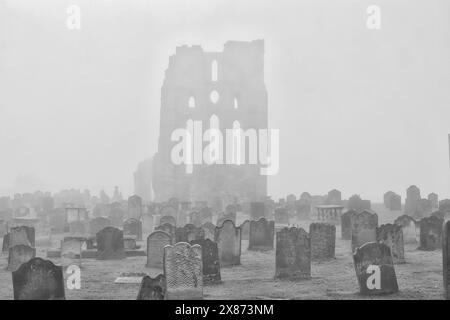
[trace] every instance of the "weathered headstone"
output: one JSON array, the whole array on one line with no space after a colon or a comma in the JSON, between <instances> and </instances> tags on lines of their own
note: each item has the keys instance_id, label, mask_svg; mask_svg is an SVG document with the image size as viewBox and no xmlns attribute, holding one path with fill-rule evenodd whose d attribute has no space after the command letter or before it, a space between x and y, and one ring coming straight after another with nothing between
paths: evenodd
<instances>
[{"instance_id":1,"label":"weathered headstone","mask_svg":"<svg viewBox=\"0 0 450 320\"><path fill-rule=\"evenodd\" d=\"M360 289L360 293L366 295L375 295L395 293L398 292L398 286L392 257L389 246L383 243L369 242L356 249L356 250L353 256L356 274Z\"/></svg>"},{"instance_id":2,"label":"weathered headstone","mask_svg":"<svg viewBox=\"0 0 450 320\"><path fill-rule=\"evenodd\" d=\"M417 243L417 237L416 222L411 216L407 215L402 215L397 218L393 223L402 227L404 244L405 243Z\"/></svg>"},{"instance_id":3,"label":"weathered headstone","mask_svg":"<svg viewBox=\"0 0 450 320\"><path fill-rule=\"evenodd\" d=\"M61 242L61 260L63 265L66 266L74 264L81 265L82 251L82 245L83 243L81 239L73 237L65 237Z\"/></svg>"},{"instance_id":4,"label":"weathered headstone","mask_svg":"<svg viewBox=\"0 0 450 320\"><path fill-rule=\"evenodd\" d=\"M165 279L164 275L160 274L155 278L152 278L148 275L143 277L142 280L137 298L137 300L164 300L166 290L165 285Z\"/></svg>"},{"instance_id":5,"label":"weathered headstone","mask_svg":"<svg viewBox=\"0 0 450 320\"><path fill-rule=\"evenodd\" d=\"M106 218L102 217L98 217L93 219L89 222L89 234L91 235L95 235L100 231L107 227L112 226L112 224L110 220Z\"/></svg>"},{"instance_id":6,"label":"weathered headstone","mask_svg":"<svg viewBox=\"0 0 450 320\"><path fill-rule=\"evenodd\" d=\"M353 214L352 223L352 252L354 252L356 248L360 247L364 244L368 242L376 242L376 229L378 225L378 215L374 214L367 211L363 211L354 215Z\"/></svg>"},{"instance_id":7,"label":"weathered headstone","mask_svg":"<svg viewBox=\"0 0 450 320\"><path fill-rule=\"evenodd\" d=\"M24 244L18 244L20 245L10 246L9 249L8 263L7 270L9 271L13 271L17 270L20 266L22 264L29 261L31 259L35 257L36 253L36 249Z\"/></svg>"},{"instance_id":8,"label":"weathered headstone","mask_svg":"<svg viewBox=\"0 0 450 320\"><path fill-rule=\"evenodd\" d=\"M357 212L353 210L350 210L341 215L341 239L346 240L351 240L351 230L352 226L351 221L353 215L357 213Z\"/></svg>"},{"instance_id":9,"label":"weathered headstone","mask_svg":"<svg viewBox=\"0 0 450 320\"><path fill-rule=\"evenodd\" d=\"M14 294L14 300L65 300L63 270L61 266L54 265L51 261L38 258L33 258L20 266L19 269L12 273L13 288Z\"/></svg>"},{"instance_id":10,"label":"weathered headstone","mask_svg":"<svg viewBox=\"0 0 450 320\"><path fill-rule=\"evenodd\" d=\"M241 248L241 228L235 226L231 220L228 220L223 223L221 227L216 227L214 239L218 246L220 262L221 266L231 266L240 264Z\"/></svg>"},{"instance_id":11,"label":"weathered headstone","mask_svg":"<svg viewBox=\"0 0 450 320\"><path fill-rule=\"evenodd\" d=\"M166 246L164 249L164 274L166 278L166 291L165 300L194 300L203 299L203 285L202 262L202 251L201 246L197 245L192 246L188 243L180 242L172 246Z\"/></svg>"},{"instance_id":12,"label":"weathered headstone","mask_svg":"<svg viewBox=\"0 0 450 320\"><path fill-rule=\"evenodd\" d=\"M102 260L115 260L124 259L126 256L124 248L123 233L122 231L116 228L112 227L106 227L97 233L96 237L97 245L97 259Z\"/></svg>"},{"instance_id":13,"label":"weathered headstone","mask_svg":"<svg viewBox=\"0 0 450 320\"><path fill-rule=\"evenodd\" d=\"M433 216L428 217L420 219L420 244L419 249L421 250L430 251L442 248L442 234L444 219Z\"/></svg>"},{"instance_id":14,"label":"weathered headstone","mask_svg":"<svg viewBox=\"0 0 450 320\"><path fill-rule=\"evenodd\" d=\"M203 280L203 284L216 284L221 282L221 277L220 270L221 264L219 261L219 252L217 243L209 239L203 239L199 240L190 241L191 245L200 245L202 249L202 260Z\"/></svg>"},{"instance_id":15,"label":"weathered headstone","mask_svg":"<svg viewBox=\"0 0 450 320\"><path fill-rule=\"evenodd\" d=\"M393 259L394 264L398 264L405 263L404 252L403 234L402 227L398 225L394 224L384 224L377 228L377 241L385 244L389 246Z\"/></svg>"},{"instance_id":16,"label":"weathered headstone","mask_svg":"<svg viewBox=\"0 0 450 320\"><path fill-rule=\"evenodd\" d=\"M274 221L268 221L264 218L262 218L257 221L250 221L249 242L249 250L269 250L273 249L274 241Z\"/></svg>"},{"instance_id":17,"label":"weathered headstone","mask_svg":"<svg viewBox=\"0 0 450 320\"><path fill-rule=\"evenodd\" d=\"M214 241L214 235L216 226L212 223L211 222L207 222L202 225L205 235L205 239L209 239L213 241Z\"/></svg>"},{"instance_id":18,"label":"weathered headstone","mask_svg":"<svg viewBox=\"0 0 450 320\"><path fill-rule=\"evenodd\" d=\"M335 250L336 228L334 225L326 223L311 223L310 226L309 233L311 245L311 258L314 260L319 260L330 259L335 257Z\"/></svg>"},{"instance_id":19,"label":"weathered headstone","mask_svg":"<svg viewBox=\"0 0 450 320\"><path fill-rule=\"evenodd\" d=\"M276 234L276 265L275 278L304 279L309 279L311 276L311 245L310 238L307 232L301 228L300 229L292 227L293 228L284 228Z\"/></svg>"},{"instance_id":20,"label":"weathered headstone","mask_svg":"<svg viewBox=\"0 0 450 320\"><path fill-rule=\"evenodd\" d=\"M136 236L136 240L141 241L142 239L142 222L136 219L132 218L130 218L125 221L123 225L123 234L126 235L131 235Z\"/></svg>"},{"instance_id":21,"label":"weathered headstone","mask_svg":"<svg viewBox=\"0 0 450 320\"><path fill-rule=\"evenodd\" d=\"M164 246L172 244L172 239L171 235L163 231L156 231L148 236L147 241L147 260L146 267L162 268L163 264L164 254Z\"/></svg>"},{"instance_id":22,"label":"weathered headstone","mask_svg":"<svg viewBox=\"0 0 450 320\"><path fill-rule=\"evenodd\" d=\"M9 247L11 247L17 245L22 245L20 244L27 245L33 247L35 247L35 230L33 227L23 226L17 226L19 227L14 227L10 229L9 234Z\"/></svg>"}]
</instances>

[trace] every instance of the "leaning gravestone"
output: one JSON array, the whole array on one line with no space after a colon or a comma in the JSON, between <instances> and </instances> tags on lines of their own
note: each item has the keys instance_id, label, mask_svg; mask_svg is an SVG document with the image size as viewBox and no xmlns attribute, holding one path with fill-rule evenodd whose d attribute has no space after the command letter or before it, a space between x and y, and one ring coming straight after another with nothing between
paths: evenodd
<instances>
[{"instance_id":1,"label":"leaning gravestone","mask_svg":"<svg viewBox=\"0 0 450 320\"><path fill-rule=\"evenodd\" d=\"M288 209L286 208L277 208L279 209L275 209L275 215L274 213L275 219L275 223L278 224L289 224L289 218Z\"/></svg>"},{"instance_id":2,"label":"leaning gravestone","mask_svg":"<svg viewBox=\"0 0 450 320\"><path fill-rule=\"evenodd\" d=\"M54 265L51 261L38 258L34 258L20 266L20 268L12 273L13 288L14 294L14 300L65 300L63 270L61 266Z\"/></svg>"},{"instance_id":3,"label":"leaning gravestone","mask_svg":"<svg viewBox=\"0 0 450 320\"><path fill-rule=\"evenodd\" d=\"M113 226L110 220L106 218L102 217L98 217L93 219L89 222L89 234L91 235L95 235L100 231L107 227Z\"/></svg>"},{"instance_id":4,"label":"leaning gravestone","mask_svg":"<svg viewBox=\"0 0 450 320\"><path fill-rule=\"evenodd\" d=\"M291 228L284 228L276 234L276 265L275 278L304 279L309 279L311 276L311 251L310 238L307 232L301 228L300 229L293 227Z\"/></svg>"},{"instance_id":5,"label":"leaning gravestone","mask_svg":"<svg viewBox=\"0 0 450 320\"><path fill-rule=\"evenodd\" d=\"M111 227L107 227L102 230L98 232L96 236L97 246L97 259L102 260L115 260L124 259L126 256L124 248L123 232L117 228Z\"/></svg>"},{"instance_id":6,"label":"leaning gravestone","mask_svg":"<svg viewBox=\"0 0 450 320\"><path fill-rule=\"evenodd\" d=\"M170 224L174 226L176 226L176 218L172 216L168 215L164 216L163 215L160 219L160 225L166 224L164 223Z\"/></svg>"},{"instance_id":7,"label":"leaning gravestone","mask_svg":"<svg viewBox=\"0 0 450 320\"><path fill-rule=\"evenodd\" d=\"M404 243L416 243L417 241L417 237L416 222L411 216L407 215L402 215L397 218L394 222L395 225L399 225L402 229L403 233L403 237Z\"/></svg>"},{"instance_id":8,"label":"leaning gravestone","mask_svg":"<svg viewBox=\"0 0 450 320\"><path fill-rule=\"evenodd\" d=\"M335 247L336 229L335 225L327 223L311 223L310 226L309 233L311 245L311 258L314 260L318 260L331 259L335 257Z\"/></svg>"},{"instance_id":9,"label":"leaning gravestone","mask_svg":"<svg viewBox=\"0 0 450 320\"><path fill-rule=\"evenodd\" d=\"M82 240L78 238L66 237L61 242L61 255L62 265L66 266L74 264L81 266L82 250Z\"/></svg>"},{"instance_id":10,"label":"leaning gravestone","mask_svg":"<svg viewBox=\"0 0 450 320\"><path fill-rule=\"evenodd\" d=\"M139 294L138 292L137 300L164 300L165 292L166 291L165 286L165 279L164 275L160 274L155 278L151 278L150 276L144 276L140 285Z\"/></svg>"},{"instance_id":11,"label":"leaning gravestone","mask_svg":"<svg viewBox=\"0 0 450 320\"><path fill-rule=\"evenodd\" d=\"M220 261L221 266L232 266L240 264L241 248L241 230L239 227L235 227L234 223L230 220L228 220L223 223L221 227L215 227L214 240L217 242L218 246Z\"/></svg>"},{"instance_id":12,"label":"leaning gravestone","mask_svg":"<svg viewBox=\"0 0 450 320\"><path fill-rule=\"evenodd\" d=\"M135 236L137 241L141 241L142 239L142 222L136 219L132 218L130 218L125 221L123 225L123 233L124 235L128 235Z\"/></svg>"},{"instance_id":13,"label":"leaning gravestone","mask_svg":"<svg viewBox=\"0 0 450 320\"><path fill-rule=\"evenodd\" d=\"M212 223L211 222L207 222L202 225L202 229L204 230L205 235L205 239L209 239L213 241L214 241L214 235L216 226Z\"/></svg>"},{"instance_id":14,"label":"leaning gravestone","mask_svg":"<svg viewBox=\"0 0 450 320\"><path fill-rule=\"evenodd\" d=\"M377 241L385 244L390 247L390 249L393 259L394 264L398 264L405 263L404 252L404 248L402 227L398 225L392 224L384 224L377 228Z\"/></svg>"},{"instance_id":15,"label":"leaning gravestone","mask_svg":"<svg viewBox=\"0 0 450 320\"><path fill-rule=\"evenodd\" d=\"M203 284L216 284L221 282L221 277L220 270L221 264L219 261L219 256L218 247L217 243L209 239L203 239L201 240L197 240L191 241L191 245L200 245L202 249L202 260L203 280Z\"/></svg>"},{"instance_id":16,"label":"leaning gravestone","mask_svg":"<svg viewBox=\"0 0 450 320\"><path fill-rule=\"evenodd\" d=\"M203 229L192 224L188 224L183 227L177 228L176 227L175 236L176 242L187 242L189 243L190 241L204 239L205 237L205 233Z\"/></svg>"},{"instance_id":17,"label":"leaning gravestone","mask_svg":"<svg viewBox=\"0 0 450 320\"><path fill-rule=\"evenodd\" d=\"M354 210L350 210L341 215L341 239L346 240L351 240L351 220L353 215L358 213Z\"/></svg>"},{"instance_id":18,"label":"leaning gravestone","mask_svg":"<svg viewBox=\"0 0 450 320\"><path fill-rule=\"evenodd\" d=\"M360 289L360 293L366 295L376 295L394 293L398 292L398 286L392 257L389 246L383 243L369 242L358 248L356 250L353 257L354 261L355 269Z\"/></svg>"},{"instance_id":19,"label":"leaning gravestone","mask_svg":"<svg viewBox=\"0 0 450 320\"><path fill-rule=\"evenodd\" d=\"M9 271L13 271L17 270L20 266L22 264L29 261L31 259L35 257L36 253L36 249L31 247L27 245L26 245L21 244L10 247L9 250L8 263L7 270Z\"/></svg>"},{"instance_id":20,"label":"leaning gravestone","mask_svg":"<svg viewBox=\"0 0 450 320\"><path fill-rule=\"evenodd\" d=\"M450 247L450 221L445 221L443 229L443 239L442 243L443 257L443 278L445 297L446 300L450 300L450 251L449 253Z\"/></svg>"},{"instance_id":21,"label":"leaning gravestone","mask_svg":"<svg viewBox=\"0 0 450 320\"><path fill-rule=\"evenodd\" d=\"M196 300L203 299L203 286L202 263L202 251L201 246L197 245L191 246L189 243L181 242L171 246L166 246L164 249L164 274L166 278L166 291L165 300Z\"/></svg>"},{"instance_id":22,"label":"leaning gravestone","mask_svg":"<svg viewBox=\"0 0 450 320\"><path fill-rule=\"evenodd\" d=\"M173 225L169 223L165 223L155 228L155 231L163 231L170 235L172 239L175 239L176 229L177 228Z\"/></svg>"},{"instance_id":23,"label":"leaning gravestone","mask_svg":"<svg viewBox=\"0 0 450 320\"><path fill-rule=\"evenodd\" d=\"M274 221L268 221L264 218L262 218L257 221L250 221L249 244L249 250L269 250L273 249L274 241Z\"/></svg>"},{"instance_id":24,"label":"leaning gravestone","mask_svg":"<svg viewBox=\"0 0 450 320\"><path fill-rule=\"evenodd\" d=\"M352 229L351 233L352 241L352 252L354 252L356 248L360 247L368 242L376 242L376 229L378 226L378 216L367 211L363 211L360 213L358 213L352 216Z\"/></svg>"},{"instance_id":25,"label":"leaning gravestone","mask_svg":"<svg viewBox=\"0 0 450 320\"><path fill-rule=\"evenodd\" d=\"M33 227L23 226L17 226L19 227L14 227L10 229L9 236L9 247L15 246L18 245L27 245L33 247L35 247L35 230Z\"/></svg>"},{"instance_id":26,"label":"leaning gravestone","mask_svg":"<svg viewBox=\"0 0 450 320\"><path fill-rule=\"evenodd\" d=\"M429 216L431 217L422 218L420 222L420 244L419 249L421 250L430 251L438 249L442 247L442 232L444 221L444 219L433 216Z\"/></svg>"},{"instance_id":27,"label":"leaning gravestone","mask_svg":"<svg viewBox=\"0 0 450 320\"><path fill-rule=\"evenodd\" d=\"M172 240L171 235L163 231L156 231L148 236L147 241L147 260L146 267L161 268L163 267L164 251L164 246L172 244Z\"/></svg>"}]
</instances>

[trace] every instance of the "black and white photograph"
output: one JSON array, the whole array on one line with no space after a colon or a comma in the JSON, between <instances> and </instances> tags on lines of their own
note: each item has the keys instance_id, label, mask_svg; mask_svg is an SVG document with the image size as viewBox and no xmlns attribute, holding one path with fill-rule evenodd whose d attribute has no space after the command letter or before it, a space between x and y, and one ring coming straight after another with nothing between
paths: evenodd
<instances>
[{"instance_id":1,"label":"black and white photograph","mask_svg":"<svg viewBox=\"0 0 450 320\"><path fill-rule=\"evenodd\" d=\"M156 304L176 318L227 316L260 316L283 320L278 304L291 300L450 300L450 29L450 2L446 0L8 0L0 0L0 242L0 300L166 300Z\"/></svg>"}]
</instances>

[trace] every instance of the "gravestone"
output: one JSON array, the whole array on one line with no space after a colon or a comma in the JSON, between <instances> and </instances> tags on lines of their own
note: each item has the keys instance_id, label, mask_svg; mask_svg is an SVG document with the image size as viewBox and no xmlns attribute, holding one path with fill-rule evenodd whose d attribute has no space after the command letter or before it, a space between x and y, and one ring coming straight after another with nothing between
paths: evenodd
<instances>
[{"instance_id":1,"label":"gravestone","mask_svg":"<svg viewBox=\"0 0 450 320\"><path fill-rule=\"evenodd\" d=\"M97 259L102 260L117 260L124 259L126 256L124 248L123 232L117 228L111 227L106 227L97 233L96 237L97 245Z\"/></svg>"},{"instance_id":2,"label":"gravestone","mask_svg":"<svg viewBox=\"0 0 450 320\"><path fill-rule=\"evenodd\" d=\"M428 217L420 219L420 244L419 249L421 250L430 251L442 248L442 234L444 219L433 216Z\"/></svg>"},{"instance_id":3,"label":"gravestone","mask_svg":"<svg viewBox=\"0 0 450 320\"><path fill-rule=\"evenodd\" d=\"M389 246L383 243L369 242L356 249L356 250L353 256L356 274L360 289L360 293L366 295L375 295L395 293L398 292L398 286L392 257Z\"/></svg>"},{"instance_id":4,"label":"gravestone","mask_svg":"<svg viewBox=\"0 0 450 320\"><path fill-rule=\"evenodd\" d=\"M240 225L241 233L241 240L249 240L250 226L250 222L251 221L247 220Z\"/></svg>"},{"instance_id":5,"label":"gravestone","mask_svg":"<svg viewBox=\"0 0 450 320\"><path fill-rule=\"evenodd\" d=\"M89 234L91 235L95 235L100 231L107 227L112 226L111 222L109 219L102 217L98 217L93 219L89 222Z\"/></svg>"},{"instance_id":6,"label":"gravestone","mask_svg":"<svg viewBox=\"0 0 450 320\"><path fill-rule=\"evenodd\" d=\"M172 240L171 235L163 231L156 231L148 236L147 241L147 260L146 267L161 268L163 267L164 251L164 246L172 244Z\"/></svg>"},{"instance_id":7,"label":"gravestone","mask_svg":"<svg viewBox=\"0 0 450 320\"><path fill-rule=\"evenodd\" d=\"M397 218L393 223L402 227L403 235L403 239L404 243L417 243L417 237L416 222L411 216L407 215L402 215Z\"/></svg>"},{"instance_id":8,"label":"gravestone","mask_svg":"<svg viewBox=\"0 0 450 320\"><path fill-rule=\"evenodd\" d=\"M65 237L61 242L61 255L62 265L66 266L74 264L81 266L82 250L82 246L83 242L81 239L72 237Z\"/></svg>"},{"instance_id":9,"label":"gravestone","mask_svg":"<svg viewBox=\"0 0 450 320\"><path fill-rule=\"evenodd\" d=\"M407 196L406 196L404 212L407 214L415 214L415 213L417 209L418 203L421 198L420 193L420 191L418 187L414 185L408 187L407 192Z\"/></svg>"},{"instance_id":10,"label":"gravestone","mask_svg":"<svg viewBox=\"0 0 450 320\"><path fill-rule=\"evenodd\" d=\"M202 225L202 229L204 230L205 235L205 239L209 239L213 241L214 241L214 235L216 226L212 223L211 222L207 222Z\"/></svg>"},{"instance_id":11,"label":"gravestone","mask_svg":"<svg viewBox=\"0 0 450 320\"><path fill-rule=\"evenodd\" d=\"M123 234L125 235L129 235L136 236L136 240L141 241L142 239L142 222L136 219L132 218L130 218L125 221L123 225Z\"/></svg>"},{"instance_id":12,"label":"gravestone","mask_svg":"<svg viewBox=\"0 0 450 320\"><path fill-rule=\"evenodd\" d=\"M74 221L69 223L69 232L72 234L86 234L86 228L85 223L84 223L80 221Z\"/></svg>"},{"instance_id":13,"label":"gravestone","mask_svg":"<svg viewBox=\"0 0 450 320\"><path fill-rule=\"evenodd\" d=\"M172 216L169 216L165 215L167 216L162 216L160 219L160 225L162 225L166 223L170 224L174 226L178 225L176 223L176 218Z\"/></svg>"},{"instance_id":14,"label":"gravestone","mask_svg":"<svg viewBox=\"0 0 450 320\"><path fill-rule=\"evenodd\" d=\"M449 253L450 247L450 221L445 221L443 229L443 238L442 242L443 258L443 279L445 298L446 300L450 300L450 251Z\"/></svg>"},{"instance_id":15,"label":"gravestone","mask_svg":"<svg viewBox=\"0 0 450 320\"><path fill-rule=\"evenodd\" d=\"M142 280L137 298L137 300L164 300L166 290L165 285L165 279L164 275L160 274L155 278L152 278L148 275L143 277Z\"/></svg>"},{"instance_id":16,"label":"gravestone","mask_svg":"<svg viewBox=\"0 0 450 320\"><path fill-rule=\"evenodd\" d=\"M54 265L51 261L38 258L34 258L20 266L20 268L12 273L13 288L14 294L14 300L65 300L63 270L61 266Z\"/></svg>"},{"instance_id":17,"label":"gravestone","mask_svg":"<svg viewBox=\"0 0 450 320\"><path fill-rule=\"evenodd\" d=\"M268 221L264 218L262 218L257 221L250 221L249 242L249 250L269 250L273 249L274 241L274 221Z\"/></svg>"},{"instance_id":18,"label":"gravestone","mask_svg":"<svg viewBox=\"0 0 450 320\"><path fill-rule=\"evenodd\" d=\"M10 229L9 234L9 247L11 247L17 245L27 245L33 247L35 247L35 230L33 227L23 226L17 226L19 227L14 227Z\"/></svg>"},{"instance_id":19,"label":"gravestone","mask_svg":"<svg viewBox=\"0 0 450 320\"><path fill-rule=\"evenodd\" d=\"M240 265L241 249L241 230L239 227L235 227L234 223L230 220L228 220L223 223L221 227L215 227L214 239L217 243L219 252L220 264L222 267L229 266Z\"/></svg>"},{"instance_id":20,"label":"gravestone","mask_svg":"<svg viewBox=\"0 0 450 320\"><path fill-rule=\"evenodd\" d=\"M128 216L129 218L140 219L143 213L142 198L136 195L135 195L128 198Z\"/></svg>"},{"instance_id":21,"label":"gravestone","mask_svg":"<svg viewBox=\"0 0 450 320\"><path fill-rule=\"evenodd\" d=\"M341 215L341 239L346 240L351 240L351 230L352 226L351 221L353 215L357 213L355 210L350 210Z\"/></svg>"},{"instance_id":22,"label":"gravestone","mask_svg":"<svg viewBox=\"0 0 450 320\"><path fill-rule=\"evenodd\" d=\"M181 242L171 246L166 246L164 249L164 274L166 278L166 291L165 300L196 300L203 299L203 285L202 262L202 251L201 246L197 245L191 246L189 243Z\"/></svg>"},{"instance_id":23,"label":"gravestone","mask_svg":"<svg viewBox=\"0 0 450 320\"><path fill-rule=\"evenodd\" d=\"M192 224L188 224L183 227L177 228L176 227L175 236L176 242L185 242L189 243L190 241L204 239L205 237L205 233L203 229Z\"/></svg>"},{"instance_id":24,"label":"gravestone","mask_svg":"<svg viewBox=\"0 0 450 320\"><path fill-rule=\"evenodd\" d=\"M275 219L275 223L278 224L289 224L289 216L287 208L277 208L279 209L275 209L275 215L274 213Z\"/></svg>"},{"instance_id":25,"label":"gravestone","mask_svg":"<svg viewBox=\"0 0 450 320\"><path fill-rule=\"evenodd\" d=\"M369 212L364 210L360 213L354 214L352 220L352 252L354 252L356 248L360 247L364 244L368 242L376 242L376 229L378 226L378 216Z\"/></svg>"},{"instance_id":26,"label":"gravestone","mask_svg":"<svg viewBox=\"0 0 450 320\"><path fill-rule=\"evenodd\" d=\"M176 231L176 227L173 225L169 223L165 223L155 228L155 231L163 231L170 235L173 240L175 240Z\"/></svg>"},{"instance_id":27,"label":"gravestone","mask_svg":"<svg viewBox=\"0 0 450 320\"><path fill-rule=\"evenodd\" d=\"M262 202L251 202L250 205L250 216L251 220L257 221L258 220L266 217L266 211L265 204Z\"/></svg>"},{"instance_id":28,"label":"gravestone","mask_svg":"<svg viewBox=\"0 0 450 320\"><path fill-rule=\"evenodd\" d=\"M220 270L221 264L219 261L219 257L218 244L210 239L201 239L203 240L198 240L190 241L191 245L200 245L202 249L202 259L203 281L203 285L212 284L216 284L221 282L221 277Z\"/></svg>"},{"instance_id":29,"label":"gravestone","mask_svg":"<svg viewBox=\"0 0 450 320\"><path fill-rule=\"evenodd\" d=\"M124 246L124 250L129 251L139 249L139 247L137 244L136 240L136 236L132 235L124 235L123 238Z\"/></svg>"},{"instance_id":30,"label":"gravestone","mask_svg":"<svg viewBox=\"0 0 450 320\"><path fill-rule=\"evenodd\" d=\"M335 250L336 228L334 225L326 223L311 223L310 226L309 232L311 248L311 258L314 260L319 260L330 259L335 257Z\"/></svg>"},{"instance_id":31,"label":"gravestone","mask_svg":"<svg viewBox=\"0 0 450 320\"><path fill-rule=\"evenodd\" d=\"M310 237L306 231L301 228L300 229L293 227L291 228L284 228L276 234L276 265L275 278L287 278L295 280L298 279L309 279L311 276L311 244Z\"/></svg>"},{"instance_id":32,"label":"gravestone","mask_svg":"<svg viewBox=\"0 0 450 320\"><path fill-rule=\"evenodd\" d=\"M390 249L393 259L394 264L398 264L405 263L404 252L403 234L402 227L398 225L394 224L384 224L377 228L377 241L386 244Z\"/></svg>"},{"instance_id":33,"label":"gravestone","mask_svg":"<svg viewBox=\"0 0 450 320\"><path fill-rule=\"evenodd\" d=\"M13 271L17 270L20 266L22 264L29 261L31 259L35 257L36 253L36 249L24 244L18 244L20 245L10 246L9 249L8 263L7 270L9 271Z\"/></svg>"}]
</instances>

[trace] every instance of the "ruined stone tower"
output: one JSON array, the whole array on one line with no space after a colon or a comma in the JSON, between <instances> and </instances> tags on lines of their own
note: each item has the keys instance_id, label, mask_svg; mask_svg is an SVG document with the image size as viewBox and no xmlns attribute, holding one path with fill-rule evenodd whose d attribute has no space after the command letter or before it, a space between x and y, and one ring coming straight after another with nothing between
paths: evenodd
<instances>
[{"instance_id":1,"label":"ruined stone tower","mask_svg":"<svg viewBox=\"0 0 450 320\"><path fill-rule=\"evenodd\" d=\"M233 123L238 120L242 129L268 129L268 108L267 93L264 81L264 40L249 41L230 41L225 44L223 52L206 52L199 46L185 46L177 47L176 54L170 57L161 93L160 132L157 152L154 157L153 186L156 201L166 201L171 197L187 200L206 200L211 202L218 198L227 199L236 197L242 199L259 199L267 195L267 177L260 174L260 164L194 164L192 173L186 173L186 165L172 163L171 152L177 142L172 140L172 133L179 128L186 128L188 119L202 122L203 132L210 127L211 116L219 120L219 129L223 132L229 128L233 128ZM249 139L246 139L246 155L249 151ZM202 143L203 149L208 143ZM224 152L226 143L224 140Z\"/></svg>"}]
</instances>

